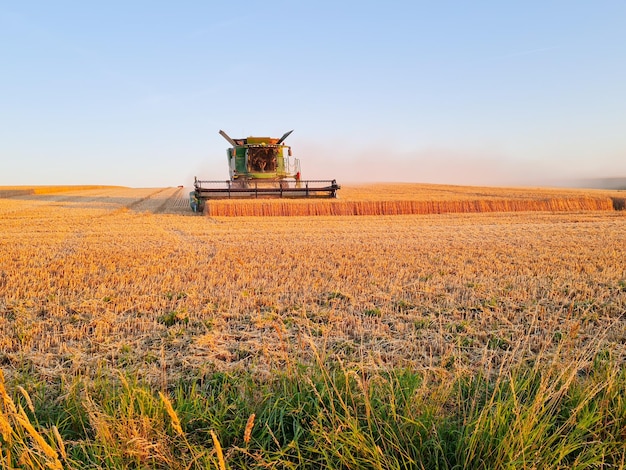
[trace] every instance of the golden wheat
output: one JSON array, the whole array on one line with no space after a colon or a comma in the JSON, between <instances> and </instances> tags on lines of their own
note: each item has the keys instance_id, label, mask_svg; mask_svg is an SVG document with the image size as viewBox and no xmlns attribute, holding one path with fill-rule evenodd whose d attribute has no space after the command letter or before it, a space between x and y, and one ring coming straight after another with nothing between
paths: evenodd
<instances>
[{"instance_id":1,"label":"golden wheat","mask_svg":"<svg viewBox=\"0 0 626 470\"><path fill-rule=\"evenodd\" d=\"M624 205L624 195L621 191L570 189L531 188L499 188L452 186L420 184L371 184L361 186L355 185L343 187L339 193L339 199L260 199L244 200L219 199L207 201L206 213L212 217L229 216L307 216L332 215L408 215L458 213L539 211L557 212L613 210Z\"/></svg>"},{"instance_id":2,"label":"golden wheat","mask_svg":"<svg viewBox=\"0 0 626 470\"><path fill-rule=\"evenodd\" d=\"M213 430L210 430L210 434L212 438L214 445L215 450L218 458L219 469L222 470L226 470L225 460L224 457L221 445L217 436Z\"/></svg>"},{"instance_id":3,"label":"golden wheat","mask_svg":"<svg viewBox=\"0 0 626 470\"><path fill-rule=\"evenodd\" d=\"M503 199L428 201L396 200L382 201L357 201L335 200L253 200L216 200L208 202L206 212L209 216L310 216L333 215L351 216L356 215L412 215L460 213L510 212L531 211L565 212L576 211L612 211L614 207L612 199L607 197L598 197L581 196L573 197L526 199Z\"/></svg>"},{"instance_id":4,"label":"golden wheat","mask_svg":"<svg viewBox=\"0 0 626 470\"><path fill-rule=\"evenodd\" d=\"M622 211L584 211L575 200L602 201L599 194L555 196L538 190L533 197L513 189L508 196L480 189L489 197L473 203L449 187L428 201L425 192L410 204L458 204L481 209L492 204L549 204L544 212L487 212L357 217L268 217L212 218L193 216L185 205L185 194L177 188L105 188L0 199L0 361L9 376L25 362L44 377L90 374L98 370L128 369L158 383L204 370L248 368L263 376L275 368L312 359L311 344L348 362L439 369L453 360L456 368L472 368L481 363L485 350L492 352L494 362L506 357L517 337L530 337L529 347L535 351L558 346L566 340L581 346L606 329L606 341L624 354L626 295L626 214ZM392 199L353 201L376 209L390 202L402 207L408 196L397 187ZM322 205L344 202L340 201L313 201ZM245 206L256 201L231 201Z\"/></svg>"},{"instance_id":5,"label":"golden wheat","mask_svg":"<svg viewBox=\"0 0 626 470\"><path fill-rule=\"evenodd\" d=\"M244 431L243 442L247 445L250 443L251 435L254 425L255 417L255 413L252 413L249 417L246 424Z\"/></svg>"},{"instance_id":6,"label":"golden wheat","mask_svg":"<svg viewBox=\"0 0 626 470\"><path fill-rule=\"evenodd\" d=\"M159 392L159 396L163 403L165 407L167 413L170 418L173 428L179 436L185 436L181 426L180 420L173 407L169 399L161 392Z\"/></svg>"}]
</instances>

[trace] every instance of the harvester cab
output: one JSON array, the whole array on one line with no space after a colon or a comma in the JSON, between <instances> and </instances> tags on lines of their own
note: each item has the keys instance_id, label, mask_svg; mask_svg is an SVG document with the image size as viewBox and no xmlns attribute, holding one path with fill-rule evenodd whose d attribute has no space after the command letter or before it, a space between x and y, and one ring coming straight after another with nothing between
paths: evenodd
<instances>
[{"instance_id":1,"label":"harvester cab","mask_svg":"<svg viewBox=\"0 0 626 470\"><path fill-rule=\"evenodd\" d=\"M293 131L288 132L279 139L267 137L249 137L245 139L231 139L225 132L220 130L220 134L233 146L227 150L230 177L231 181L271 180L282 180L290 178L300 181L300 168L299 159L291 159L292 152L291 147L282 143Z\"/></svg>"},{"instance_id":2,"label":"harvester cab","mask_svg":"<svg viewBox=\"0 0 626 470\"><path fill-rule=\"evenodd\" d=\"M263 137L249 137L241 139L233 139L220 129L219 134L227 140L231 146L227 151L227 156L230 180L224 181L206 181L195 179L194 190L190 194L190 204L193 212L203 212L207 200L225 198L303 198L318 197L335 198L340 187L335 180L301 180L300 160L292 157L292 148L283 143L293 131L289 131L279 138Z\"/></svg>"}]
</instances>

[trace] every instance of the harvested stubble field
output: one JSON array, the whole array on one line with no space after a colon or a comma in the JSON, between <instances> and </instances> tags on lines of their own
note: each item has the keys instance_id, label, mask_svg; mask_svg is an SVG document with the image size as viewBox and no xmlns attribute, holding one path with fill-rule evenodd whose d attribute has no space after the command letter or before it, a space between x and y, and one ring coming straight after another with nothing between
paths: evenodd
<instances>
[{"instance_id":1,"label":"harvested stubble field","mask_svg":"<svg viewBox=\"0 0 626 470\"><path fill-rule=\"evenodd\" d=\"M190 214L183 188L123 188L89 187L31 191L0 187L0 363L8 393L0 381L0 439L4 444L0 466L92 468L176 467L233 466L367 468L426 467L434 468L507 466L549 468L624 465L626 430L623 366L626 360L626 213L613 208L624 192L523 190L398 185L342 189L342 201L436 201L497 201L496 206L509 209L522 200L515 212L450 213L433 215L280 217L203 217ZM513 407L505 430L485 421L501 398ZM537 211L536 200L608 201L606 205L555 206L549 211ZM387 401L378 402L377 394L400 394L407 409L390 412ZM589 436L577 427L583 411L598 406ZM601 403L575 402L564 411L562 400L597 396ZM560 449L548 431L573 438ZM503 399L502 383L510 384L515 400ZM524 409L524 396L535 396Z\"/></svg>"}]
</instances>

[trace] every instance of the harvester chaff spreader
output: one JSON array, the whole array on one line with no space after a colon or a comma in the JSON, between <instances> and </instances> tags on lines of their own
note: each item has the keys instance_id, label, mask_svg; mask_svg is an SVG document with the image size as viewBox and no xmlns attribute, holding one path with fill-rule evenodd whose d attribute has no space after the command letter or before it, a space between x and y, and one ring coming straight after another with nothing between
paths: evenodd
<instances>
[{"instance_id":1,"label":"harvester chaff spreader","mask_svg":"<svg viewBox=\"0 0 626 470\"><path fill-rule=\"evenodd\" d=\"M312 198L316 197L335 198L340 187L335 180L301 180L299 159L292 157L291 147L283 143L293 131L289 131L279 138L261 137L249 137L241 139L233 139L220 129L219 133L233 146L227 149L230 181L209 181L194 179L194 191L190 192L190 206L194 212L203 212L207 200L229 198Z\"/></svg>"}]
</instances>

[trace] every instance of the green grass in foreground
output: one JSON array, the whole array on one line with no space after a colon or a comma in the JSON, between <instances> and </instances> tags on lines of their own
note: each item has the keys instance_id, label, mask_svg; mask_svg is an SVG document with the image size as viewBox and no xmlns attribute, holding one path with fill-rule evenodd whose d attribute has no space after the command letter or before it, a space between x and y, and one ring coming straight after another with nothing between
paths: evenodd
<instances>
[{"instance_id":1,"label":"green grass in foreground","mask_svg":"<svg viewBox=\"0 0 626 470\"><path fill-rule=\"evenodd\" d=\"M626 468L626 374L606 352L589 360L515 365L496 374L441 376L404 370L373 372L346 369L340 365L292 366L269 382L260 383L249 373L216 373L179 384L165 393L126 376L88 380L79 378L46 385L42 382L6 384L0 375L0 468L312 468L434 468L449 469L472 468Z\"/></svg>"}]
</instances>

